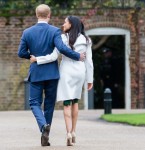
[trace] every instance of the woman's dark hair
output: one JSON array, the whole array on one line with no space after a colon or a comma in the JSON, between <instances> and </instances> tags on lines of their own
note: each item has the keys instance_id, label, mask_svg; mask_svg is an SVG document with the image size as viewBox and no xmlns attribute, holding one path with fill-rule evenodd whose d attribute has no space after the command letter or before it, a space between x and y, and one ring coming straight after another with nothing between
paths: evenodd
<instances>
[{"instance_id":1,"label":"woman's dark hair","mask_svg":"<svg viewBox=\"0 0 145 150\"><path fill-rule=\"evenodd\" d=\"M88 41L88 38L85 34L84 30L84 26L80 19L76 16L68 16L67 18L69 22L71 25L71 27L68 32L69 36L69 44L72 49L74 49L73 46L76 41L76 40L80 33L84 35L87 41Z\"/></svg>"}]
</instances>

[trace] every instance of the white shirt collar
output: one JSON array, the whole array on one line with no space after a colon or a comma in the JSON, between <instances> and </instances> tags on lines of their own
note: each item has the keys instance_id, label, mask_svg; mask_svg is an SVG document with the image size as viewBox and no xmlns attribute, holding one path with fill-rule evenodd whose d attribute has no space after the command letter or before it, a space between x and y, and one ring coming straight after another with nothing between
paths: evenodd
<instances>
[{"instance_id":1,"label":"white shirt collar","mask_svg":"<svg viewBox=\"0 0 145 150\"><path fill-rule=\"evenodd\" d=\"M48 24L48 22L44 21L38 21L38 23L44 23Z\"/></svg>"}]
</instances>

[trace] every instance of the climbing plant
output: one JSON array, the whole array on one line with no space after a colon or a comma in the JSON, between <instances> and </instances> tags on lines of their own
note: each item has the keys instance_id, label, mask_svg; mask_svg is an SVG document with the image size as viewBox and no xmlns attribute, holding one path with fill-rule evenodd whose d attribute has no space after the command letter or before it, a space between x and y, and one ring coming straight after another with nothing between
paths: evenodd
<instances>
[{"instance_id":1,"label":"climbing plant","mask_svg":"<svg viewBox=\"0 0 145 150\"><path fill-rule=\"evenodd\" d=\"M103 7L105 7L110 8L108 7L113 8L125 8L140 7L144 7L145 5L145 0L97 0L99 1L96 0L96 4L97 3Z\"/></svg>"},{"instance_id":2,"label":"climbing plant","mask_svg":"<svg viewBox=\"0 0 145 150\"><path fill-rule=\"evenodd\" d=\"M118 8L123 8L140 7L144 7L145 5L145 0L24 0L26 1L22 0L0 0L0 6L1 10L5 10L20 9L30 9L34 7L39 4L43 3L51 5L51 7L59 8L63 8L67 9L72 8L78 8L83 7L87 8L91 6L92 7L97 7ZM88 4L89 2L89 6Z\"/></svg>"},{"instance_id":3,"label":"climbing plant","mask_svg":"<svg viewBox=\"0 0 145 150\"><path fill-rule=\"evenodd\" d=\"M5 10L5 9L9 10L14 9L30 9L38 5L38 4L42 4L43 3L51 5L51 7L67 8L72 8L76 6L77 6L77 4L81 1L83 0L70 0L72 1L68 0L24 0L26 1L20 0L14 0L16 1L10 0L0 0L0 8Z\"/></svg>"}]
</instances>

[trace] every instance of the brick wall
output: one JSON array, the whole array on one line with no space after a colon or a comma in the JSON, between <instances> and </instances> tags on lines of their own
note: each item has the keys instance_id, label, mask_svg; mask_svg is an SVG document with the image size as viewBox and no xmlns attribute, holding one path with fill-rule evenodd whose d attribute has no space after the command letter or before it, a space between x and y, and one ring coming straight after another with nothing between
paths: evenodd
<instances>
[{"instance_id":1,"label":"brick wall","mask_svg":"<svg viewBox=\"0 0 145 150\"><path fill-rule=\"evenodd\" d=\"M139 12L138 26L139 42L140 43L139 46L139 51L140 49L139 54L140 63L139 66L140 69L139 74L139 98L138 107L140 108L144 108L145 106L145 9L142 9L140 13Z\"/></svg>"},{"instance_id":2,"label":"brick wall","mask_svg":"<svg viewBox=\"0 0 145 150\"><path fill-rule=\"evenodd\" d=\"M29 65L29 61L21 59L17 57L17 51L20 40L21 35L23 30L28 27L36 23L36 17L33 15L29 16L18 16L4 17L0 17L0 110L20 110L24 109L24 79L27 75ZM144 88L145 76L145 63L144 59L145 51L144 53L145 45L145 14L145 10L141 10L141 12L137 12L133 10L100 9L93 9L83 10L83 9L76 12L68 12L68 15L77 13L76 15L80 16L84 22L86 30L94 28L105 27L116 27L130 30L131 34L131 54L130 58L131 74L131 90L132 104L132 108L144 108L144 92L145 86ZM53 16L50 23L56 26L61 27L66 16L67 15L60 15L58 16ZM59 104L56 107L56 109L61 109L63 105ZM83 101L81 101L80 108L83 108Z\"/></svg>"}]
</instances>

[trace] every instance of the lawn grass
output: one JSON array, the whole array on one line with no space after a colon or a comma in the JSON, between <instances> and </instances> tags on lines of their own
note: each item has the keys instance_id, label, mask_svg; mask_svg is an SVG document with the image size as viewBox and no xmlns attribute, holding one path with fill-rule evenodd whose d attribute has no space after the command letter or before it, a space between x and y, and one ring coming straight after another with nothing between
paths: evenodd
<instances>
[{"instance_id":1,"label":"lawn grass","mask_svg":"<svg viewBox=\"0 0 145 150\"><path fill-rule=\"evenodd\" d=\"M139 113L135 114L106 114L101 116L101 119L103 119L109 122L113 122L124 123L131 125L138 126L145 126L145 113Z\"/></svg>"}]
</instances>

